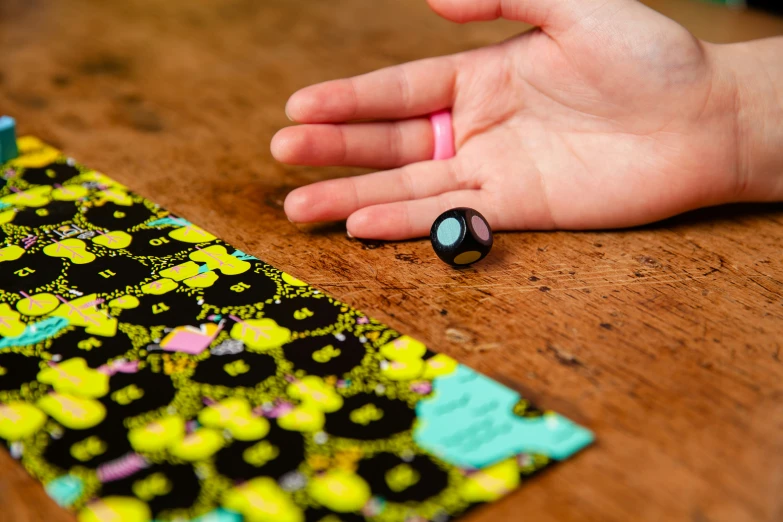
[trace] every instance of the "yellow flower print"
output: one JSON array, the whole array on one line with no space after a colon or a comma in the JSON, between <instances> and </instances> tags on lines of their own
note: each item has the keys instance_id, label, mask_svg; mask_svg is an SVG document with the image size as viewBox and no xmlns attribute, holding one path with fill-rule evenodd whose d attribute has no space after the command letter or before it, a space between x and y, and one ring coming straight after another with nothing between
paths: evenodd
<instances>
[{"instance_id":1,"label":"yellow flower print","mask_svg":"<svg viewBox=\"0 0 783 522\"><path fill-rule=\"evenodd\" d=\"M153 519L149 506L144 502L136 498L115 496L109 496L91 503L78 514L77 519L78 522L149 522Z\"/></svg>"},{"instance_id":2,"label":"yellow flower print","mask_svg":"<svg viewBox=\"0 0 783 522\"><path fill-rule=\"evenodd\" d=\"M167 278L163 278L141 286L142 292L146 294L161 295L171 291L178 287L178 283Z\"/></svg>"},{"instance_id":3,"label":"yellow flower print","mask_svg":"<svg viewBox=\"0 0 783 522\"><path fill-rule=\"evenodd\" d=\"M46 420L46 415L40 410L34 406L20 401L15 401L5 404L0 404L0 438L11 441L15 441L26 437L35 433L42 427Z\"/></svg>"},{"instance_id":4,"label":"yellow flower print","mask_svg":"<svg viewBox=\"0 0 783 522\"><path fill-rule=\"evenodd\" d=\"M25 252L23 248L16 245L10 245L0 249L0 262L5 261L11 261L19 259Z\"/></svg>"},{"instance_id":5,"label":"yellow flower print","mask_svg":"<svg viewBox=\"0 0 783 522\"><path fill-rule=\"evenodd\" d=\"M47 293L37 293L16 302L16 309L23 314L27 316L41 316L49 313L58 307L61 304L54 294ZM0 305L0 316L2 316L2 305Z\"/></svg>"},{"instance_id":6,"label":"yellow flower print","mask_svg":"<svg viewBox=\"0 0 783 522\"><path fill-rule=\"evenodd\" d=\"M192 288L206 288L212 286L218 279L218 275L213 271L209 271L207 272L195 275L184 280L185 285Z\"/></svg>"},{"instance_id":7,"label":"yellow flower print","mask_svg":"<svg viewBox=\"0 0 783 522\"><path fill-rule=\"evenodd\" d=\"M350 420L355 423L365 426L375 421L382 419L384 415L382 409L377 408L374 404L370 403L351 411L349 416Z\"/></svg>"},{"instance_id":8,"label":"yellow flower print","mask_svg":"<svg viewBox=\"0 0 783 522\"><path fill-rule=\"evenodd\" d=\"M438 354L428 359L422 377L429 380L449 374L455 371L458 365L458 362L449 356L442 354Z\"/></svg>"},{"instance_id":9,"label":"yellow flower print","mask_svg":"<svg viewBox=\"0 0 783 522\"><path fill-rule=\"evenodd\" d=\"M223 368L225 372L233 377L247 373L250 371L250 366L242 359L238 359L224 365L223 364Z\"/></svg>"},{"instance_id":10,"label":"yellow flower print","mask_svg":"<svg viewBox=\"0 0 783 522\"><path fill-rule=\"evenodd\" d=\"M54 162L60 156L60 152L36 138L31 136L24 136L16 140L20 155L16 158L11 160L10 164L15 167L36 168L40 168L48 165Z\"/></svg>"},{"instance_id":11,"label":"yellow flower print","mask_svg":"<svg viewBox=\"0 0 783 522\"><path fill-rule=\"evenodd\" d=\"M180 441L173 444L170 448L170 452L172 456L191 462L207 459L223 447L225 440L221 432L213 429L205 428L201 428L192 433L187 435Z\"/></svg>"},{"instance_id":12,"label":"yellow flower print","mask_svg":"<svg viewBox=\"0 0 783 522\"><path fill-rule=\"evenodd\" d=\"M178 241L189 243L204 243L214 241L216 237L203 229L191 224L187 225L169 232L169 237Z\"/></svg>"},{"instance_id":13,"label":"yellow flower print","mask_svg":"<svg viewBox=\"0 0 783 522\"><path fill-rule=\"evenodd\" d=\"M131 206L133 203L132 199L126 191L125 187L115 183L113 185L104 190L98 192L96 195L104 201L109 201L122 206Z\"/></svg>"},{"instance_id":14,"label":"yellow flower print","mask_svg":"<svg viewBox=\"0 0 783 522\"><path fill-rule=\"evenodd\" d=\"M27 190L14 193L0 198L0 202L13 206L20 207L41 207L49 203L52 187L48 186L38 186Z\"/></svg>"},{"instance_id":15,"label":"yellow flower print","mask_svg":"<svg viewBox=\"0 0 783 522\"><path fill-rule=\"evenodd\" d=\"M75 201L86 197L89 193L88 189L79 185L65 185L52 190L51 195L53 200L64 201Z\"/></svg>"},{"instance_id":16,"label":"yellow flower print","mask_svg":"<svg viewBox=\"0 0 783 522\"><path fill-rule=\"evenodd\" d=\"M127 405L144 397L144 389L138 388L135 384L131 384L112 393L110 397L115 402L121 405Z\"/></svg>"},{"instance_id":17,"label":"yellow flower print","mask_svg":"<svg viewBox=\"0 0 783 522\"><path fill-rule=\"evenodd\" d=\"M459 493L462 498L469 502L490 502L503 497L518 486L520 478L519 469L516 459L512 458L480 470L467 477L460 487Z\"/></svg>"},{"instance_id":18,"label":"yellow flower print","mask_svg":"<svg viewBox=\"0 0 783 522\"><path fill-rule=\"evenodd\" d=\"M109 316L106 311L96 308L100 302L97 298L97 294L90 294L61 304L51 315L68 318L70 325L85 327L85 332L92 335L97 335L107 337L112 337L116 334L118 321L117 319Z\"/></svg>"},{"instance_id":19,"label":"yellow flower print","mask_svg":"<svg viewBox=\"0 0 783 522\"><path fill-rule=\"evenodd\" d=\"M287 392L292 398L299 399L304 404L310 407L318 409L325 412L333 412L342 407L343 401L342 397L336 393L333 387L325 383L322 378L315 376L307 376L302 379L292 383L287 387Z\"/></svg>"},{"instance_id":20,"label":"yellow flower print","mask_svg":"<svg viewBox=\"0 0 783 522\"><path fill-rule=\"evenodd\" d=\"M426 352L426 345L408 336L403 336L382 346L379 352L388 360L383 363L381 369L383 375L392 380L412 380L421 377L429 379L452 372L456 367L456 362L445 356L437 355L426 362L422 359Z\"/></svg>"},{"instance_id":21,"label":"yellow flower print","mask_svg":"<svg viewBox=\"0 0 783 522\"><path fill-rule=\"evenodd\" d=\"M262 441L243 451L243 460L252 465L258 467L260 467L279 456L279 448L278 448L267 441Z\"/></svg>"},{"instance_id":22,"label":"yellow flower print","mask_svg":"<svg viewBox=\"0 0 783 522\"><path fill-rule=\"evenodd\" d=\"M227 429L235 439L245 441L257 440L266 436L269 431L269 423L265 418L254 416L247 400L236 398L229 398L208 407L201 411L198 418L200 423L206 427Z\"/></svg>"},{"instance_id":23,"label":"yellow flower print","mask_svg":"<svg viewBox=\"0 0 783 522\"><path fill-rule=\"evenodd\" d=\"M304 282L294 277L287 273L283 272L281 278L282 276L283 281L290 285L295 286L307 286L307 283Z\"/></svg>"},{"instance_id":24,"label":"yellow flower print","mask_svg":"<svg viewBox=\"0 0 783 522\"><path fill-rule=\"evenodd\" d=\"M151 453L168 450L172 456L191 462L209 458L224 445L225 440L221 432L211 428L201 428L189 434L185 434L185 420L178 416L169 416L141 427L130 430L128 437L130 443L135 451L140 452Z\"/></svg>"},{"instance_id":25,"label":"yellow flower print","mask_svg":"<svg viewBox=\"0 0 783 522\"><path fill-rule=\"evenodd\" d=\"M159 272L159 275L176 281L181 281L199 274L199 265L192 261L188 261L163 270Z\"/></svg>"},{"instance_id":26,"label":"yellow flower print","mask_svg":"<svg viewBox=\"0 0 783 522\"><path fill-rule=\"evenodd\" d=\"M157 472L134 482L131 489L137 497L145 501L149 502L157 496L161 496L169 494L173 487L170 480L163 473Z\"/></svg>"},{"instance_id":27,"label":"yellow flower print","mask_svg":"<svg viewBox=\"0 0 783 522\"><path fill-rule=\"evenodd\" d=\"M185 422L183 418L178 416L168 416L142 427L131 429L128 434L129 441L133 449L138 452L143 452L152 453L164 450L175 445L184 438Z\"/></svg>"},{"instance_id":28,"label":"yellow flower print","mask_svg":"<svg viewBox=\"0 0 783 522\"><path fill-rule=\"evenodd\" d=\"M227 252L226 248L220 245L213 245L205 248L201 248L189 255L191 260L201 263L206 263L209 270L219 270L225 275L237 275L245 272L251 268L250 263L231 255Z\"/></svg>"},{"instance_id":29,"label":"yellow flower print","mask_svg":"<svg viewBox=\"0 0 783 522\"><path fill-rule=\"evenodd\" d=\"M102 422L105 417L106 413L105 407L99 401L91 399L87 399L65 394L53 393L45 396L38 401L37 406L58 422L67 428L74 429L88 429Z\"/></svg>"},{"instance_id":30,"label":"yellow flower print","mask_svg":"<svg viewBox=\"0 0 783 522\"><path fill-rule=\"evenodd\" d=\"M72 457L83 462L87 461L106 452L107 446L106 442L101 439L97 436L93 435L71 446L70 453Z\"/></svg>"},{"instance_id":31,"label":"yellow flower print","mask_svg":"<svg viewBox=\"0 0 783 522\"><path fill-rule=\"evenodd\" d=\"M82 175L80 179L83 181L88 181L108 187L116 187L120 189L127 190L125 186L116 181L102 173L93 170Z\"/></svg>"},{"instance_id":32,"label":"yellow flower print","mask_svg":"<svg viewBox=\"0 0 783 522\"><path fill-rule=\"evenodd\" d=\"M418 483L421 477L418 471L406 464L401 464L386 472L384 477L386 483L393 492L401 492Z\"/></svg>"},{"instance_id":33,"label":"yellow flower print","mask_svg":"<svg viewBox=\"0 0 783 522\"><path fill-rule=\"evenodd\" d=\"M315 432L319 431L323 428L325 421L325 417L323 411L311 406L306 406L302 405L294 408L277 419L278 425L282 428L290 431L309 432Z\"/></svg>"},{"instance_id":34,"label":"yellow flower print","mask_svg":"<svg viewBox=\"0 0 783 522\"><path fill-rule=\"evenodd\" d=\"M425 364L423 360L419 358L412 358L403 360L389 361L384 362L381 367L381 371L383 375L392 380L412 380L421 376L425 368Z\"/></svg>"},{"instance_id":35,"label":"yellow flower print","mask_svg":"<svg viewBox=\"0 0 783 522\"><path fill-rule=\"evenodd\" d=\"M254 319L242 320L234 324L230 332L230 336L234 339L241 340L244 344L250 348L263 351L264 350L280 346L286 343L290 339L291 333L289 329L279 326L274 320L267 318L262 319Z\"/></svg>"},{"instance_id":36,"label":"yellow flower print","mask_svg":"<svg viewBox=\"0 0 783 522\"><path fill-rule=\"evenodd\" d=\"M130 245L132 241L132 236L123 231L118 230L96 235L90 240L94 243L112 249L123 249Z\"/></svg>"},{"instance_id":37,"label":"yellow flower print","mask_svg":"<svg viewBox=\"0 0 783 522\"><path fill-rule=\"evenodd\" d=\"M333 511L340 513L345 513L358 511L369 501L371 494L369 486L362 478L355 474L341 469L334 469L313 478L308 485L307 490L313 500Z\"/></svg>"},{"instance_id":38,"label":"yellow flower print","mask_svg":"<svg viewBox=\"0 0 783 522\"><path fill-rule=\"evenodd\" d=\"M25 329L25 324L19 320L20 314L12 309L7 303L0 303L0 337L15 337L22 334Z\"/></svg>"},{"instance_id":39,"label":"yellow flower print","mask_svg":"<svg viewBox=\"0 0 783 522\"><path fill-rule=\"evenodd\" d=\"M227 492L224 496L222 502L223 508L243 514L245 522L304 522L304 515L301 509L293 502L288 494L281 489L273 479L266 477L260 477L251 480Z\"/></svg>"},{"instance_id":40,"label":"yellow flower print","mask_svg":"<svg viewBox=\"0 0 783 522\"><path fill-rule=\"evenodd\" d=\"M60 363L55 363L39 372L36 379L42 383L51 384L57 392L87 398L98 398L107 394L109 390L109 376L102 372L89 368L83 358L73 358Z\"/></svg>"},{"instance_id":41,"label":"yellow flower print","mask_svg":"<svg viewBox=\"0 0 783 522\"><path fill-rule=\"evenodd\" d=\"M137 297L130 295L125 295L109 301L108 306L113 308L128 309L132 309L138 307L140 303L139 299Z\"/></svg>"},{"instance_id":42,"label":"yellow flower print","mask_svg":"<svg viewBox=\"0 0 783 522\"><path fill-rule=\"evenodd\" d=\"M62 257L67 259L71 262L78 265L91 263L97 257L86 249L86 245L82 240L74 238L68 238L61 241L56 240L52 243L43 248L43 253L51 257Z\"/></svg>"},{"instance_id":43,"label":"yellow flower print","mask_svg":"<svg viewBox=\"0 0 783 522\"><path fill-rule=\"evenodd\" d=\"M426 352L426 348L424 344L406 335L388 343L381 347L380 353L388 359L398 361L407 361L413 359L421 359Z\"/></svg>"}]
</instances>

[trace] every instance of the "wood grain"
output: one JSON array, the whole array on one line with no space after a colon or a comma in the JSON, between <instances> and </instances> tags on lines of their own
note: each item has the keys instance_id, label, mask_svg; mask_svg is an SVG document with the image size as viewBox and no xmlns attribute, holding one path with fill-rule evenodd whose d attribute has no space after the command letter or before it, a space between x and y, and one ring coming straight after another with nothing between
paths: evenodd
<instances>
[{"instance_id":1,"label":"wood grain","mask_svg":"<svg viewBox=\"0 0 783 522\"><path fill-rule=\"evenodd\" d=\"M783 206L741 206L701 211L638 230L595 233L542 233L498 234L492 256L474 268L455 272L437 260L426 241L380 244L348 240L341 225L299 229L287 221L280 205L289 189L320 179L360 172L348 169L289 168L275 163L268 152L272 133L288 123L282 109L289 94L306 85L423 57L451 53L495 42L523 29L505 22L460 26L438 19L421 0L345 0L315 3L302 0L127 0L123 2L4 0L0 5L0 112L15 115L21 132L35 134L239 247L316 285L372 315L591 427L599 437L596 446L530 482L503 501L480 511L470 520L603 521L770 521L783 519L783 250ZM661 0L647 3L686 25L701 38L726 42L783 33L783 20L694 2ZM16 522L71 521L4 452L0 452L0 519Z\"/></svg>"}]
</instances>

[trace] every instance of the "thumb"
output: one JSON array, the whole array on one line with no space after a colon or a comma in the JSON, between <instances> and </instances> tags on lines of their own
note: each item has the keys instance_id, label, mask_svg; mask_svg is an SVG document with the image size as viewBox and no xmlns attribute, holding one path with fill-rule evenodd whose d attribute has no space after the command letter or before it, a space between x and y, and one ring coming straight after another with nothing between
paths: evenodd
<instances>
[{"instance_id":1,"label":"thumb","mask_svg":"<svg viewBox=\"0 0 783 522\"><path fill-rule=\"evenodd\" d=\"M636 0L428 0L430 7L442 17L458 23L493 20L500 18L518 21L541 27L547 32L563 32L579 21L592 16L601 10L608 9L610 13L623 5Z\"/></svg>"}]
</instances>

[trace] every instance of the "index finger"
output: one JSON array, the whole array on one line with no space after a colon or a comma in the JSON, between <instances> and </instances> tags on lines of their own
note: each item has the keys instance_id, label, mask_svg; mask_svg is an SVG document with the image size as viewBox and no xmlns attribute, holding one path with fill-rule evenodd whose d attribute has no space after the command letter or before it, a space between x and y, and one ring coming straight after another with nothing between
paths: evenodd
<instances>
[{"instance_id":1,"label":"index finger","mask_svg":"<svg viewBox=\"0 0 783 522\"><path fill-rule=\"evenodd\" d=\"M419 116L451 107L454 99L457 70L454 56L426 59L390 67L348 79L334 80L307 87L293 94L286 105L286 112L290 119L299 123L334 123L372 119L401 119Z\"/></svg>"}]
</instances>

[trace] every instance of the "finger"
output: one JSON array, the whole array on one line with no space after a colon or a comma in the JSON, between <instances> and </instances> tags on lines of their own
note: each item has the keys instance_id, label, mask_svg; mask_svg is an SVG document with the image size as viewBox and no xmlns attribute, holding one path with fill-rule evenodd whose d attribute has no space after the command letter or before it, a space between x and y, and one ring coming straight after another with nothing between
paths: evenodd
<instances>
[{"instance_id":1,"label":"finger","mask_svg":"<svg viewBox=\"0 0 783 522\"><path fill-rule=\"evenodd\" d=\"M597 10L619 4L628 4L630 0L489 0L427 0L432 9L445 18L460 23L490 20L501 18L520 21L537 26L549 31L561 31L590 16Z\"/></svg>"},{"instance_id":2,"label":"finger","mask_svg":"<svg viewBox=\"0 0 783 522\"><path fill-rule=\"evenodd\" d=\"M352 78L331 81L305 88L293 94L287 103L286 112L291 120L301 123L337 123L357 120L378 119L402 119L420 116L453 106L456 69L454 57L441 57L412 62L387 68Z\"/></svg>"},{"instance_id":3,"label":"finger","mask_svg":"<svg viewBox=\"0 0 783 522\"><path fill-rule=\"evenodd\" d=\"M488 200L486 193L479 190L459 190L421 199L371 206L357 211L349 216L346 226L349 234L358 238L384 240L401 240L428 236L433 223L438 216L447 210L458 207L470 207L482 213L493 227L497 226L494 209Z\"/></svg>"},{"instance_id":4,"label":"finger","mask_svg":"<svg viewBox=\"0 0 783 522\"><path fill-rule=\"evenodd\" d=\"M432 126L428 119L421 118L394 122L350 124L337 125L331 124L317 124L289 127L281 130L274 136L271 146L273 156L279 161L287 164L321 166L356 166L383 169L396 168L412 163L432 159L434 150L434 140Z\"/></svg>"},{"instance_id":5,"label":"finger","mask_svg":"<svg viewBox=\"0 0 783 522\"><path fill-rule=\"evenodd\" d=\"M296 189L289 194L284 203L285 212L291 221L299 223L307 223L342 220L361 209L370 206L433 196L445 192L458 189L460 184L455 168L456 163L452 161L430 161L412 164L402 168L360 176L328 180Z\"/></svg>"}]
</instances>

